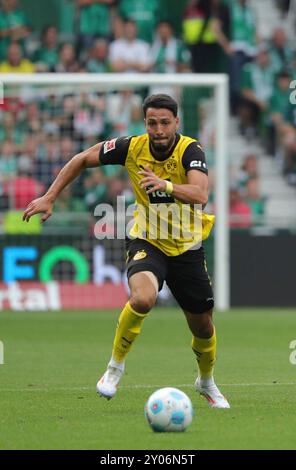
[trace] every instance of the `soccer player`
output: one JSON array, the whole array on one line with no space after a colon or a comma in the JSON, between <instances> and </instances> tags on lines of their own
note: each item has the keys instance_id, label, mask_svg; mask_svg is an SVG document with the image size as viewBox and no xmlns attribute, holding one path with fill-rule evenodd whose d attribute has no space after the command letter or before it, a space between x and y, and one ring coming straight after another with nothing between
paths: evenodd
<instances>
[{"instance_id":1,"label":"soccer player","mask_svg":"<svg viewBox=\"0 0 296 470\"><path fill-rule=\"evenodd\" d=\"M195 383L196 390L207 399L210 406L216 408L229 408L229 403L219 390L214 381L213 370L216 357L216 335L212 317L214 303L212 287L207 272L204 251L200 241L208 236L213 224L213 216L202 214L202 224L197 224L193 216L197 205L205 206L208 198L208 181L205 155L198 141L178 133L179 120L177 112L177 103L169 95L157 94L146 98L143 104L144 120L147 133L139 136L123 137L99 143L75 156L64 166L44 196L31 202L24 212L23 220L29 221L30 217L38 213L43 213L42 221L46 221L52 213L54 202L60 192L86 168L110 164L120 164L125 166L132 183L139 212L143 216L138 216L127 241L127 273L130 290L130 298L120 314L115 335L111 359L105 372L97 384L97 392L108 399L116 395L117 387L124 372L125 360L134 342L139 335L145 319L155 303L157 296L165 281L183 311L192 334L192 348L197 360L199 373ZM189 213L184 231L176 231L178 218L174 217L179 208L179 223ZM167 223L167 231L161 231L160 227L163 222Z\"/></svg>"}]
</instances>

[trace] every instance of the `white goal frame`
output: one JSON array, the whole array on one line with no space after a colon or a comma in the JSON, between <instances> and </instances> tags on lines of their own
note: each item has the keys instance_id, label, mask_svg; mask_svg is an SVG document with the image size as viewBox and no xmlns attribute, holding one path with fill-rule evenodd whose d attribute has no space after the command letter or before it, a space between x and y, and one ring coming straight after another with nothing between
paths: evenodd
<instances>
[{"instance_id":1,"label":"white goal frame","mask_svg":"<svg viewBox=\"0 0 296 470\"><path fill-rule=\"evenodd\" d=\"M229 113L228 96L228 76L224 74L89 74L85 73L67 74L53 73L49 74L0 74L0 85L74 85L95 85L103 91L112 87L122 88L158 85L209 87L214 87L216 120L215 125L216 129L215 162L216 173L215 182L215 203L216 213L214 257L215 297L216 308L221 311L227 310L230 305L230 269L229 246L229 227L228 223L229 215L228 203L229 199L228 192L228 169L227 146Z\"/></svg>"}]
</instances>

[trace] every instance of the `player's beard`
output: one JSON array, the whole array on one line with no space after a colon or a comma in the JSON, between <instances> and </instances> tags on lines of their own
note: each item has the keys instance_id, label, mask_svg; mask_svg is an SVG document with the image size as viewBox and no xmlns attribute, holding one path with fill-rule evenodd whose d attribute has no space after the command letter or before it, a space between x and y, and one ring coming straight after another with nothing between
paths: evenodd
<instances>
[{"instance_id":1,"label":"player's beard","mask_svg":"<svg viewBox=\"0 0 296 470\"><path fill-rule=\"evenodd\" d=\"M158 155L166 155L169 151L173 145L173 144L175 141L175 135L166 143L161 143L157 141L150 141L151 147L154 153L155 153Z\"/></svg>"}]
</instances>

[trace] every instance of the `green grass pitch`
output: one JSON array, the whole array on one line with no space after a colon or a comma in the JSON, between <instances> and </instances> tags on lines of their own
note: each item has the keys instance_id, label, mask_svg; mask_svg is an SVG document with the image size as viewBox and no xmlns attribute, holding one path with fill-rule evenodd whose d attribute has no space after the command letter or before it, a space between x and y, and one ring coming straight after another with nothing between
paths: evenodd
<instances>
[{"instance_id":1,"label":"green grass pitch","mask_svg":"<svg viewBox=\"0 0 296 470\"><path fill-rule=\"evenodd\" d=\"M103 372L110 354L118 312L0 313L0 339L4 344L4 365L0 365L0 449L145 449L192 449L296 449L296 366L288 360L292 351L288 346L296 337L296 311L276 309L268 310L236 310L215 316L218 338L218 358L215 375L216 381L231 403L231 410L209 409L207 402L194 391L193 385L196 375L196 363L190 348L191 337L181 312L176 309L154 309L145 323L142 334L128 357L126 372L117 395L109 402L95 394L95 382ZM178 387L187 393L193 402L195 416L191 426L185 433L152 433L144 418L143 407L150 394L162 386Z\"/></svg>"}]
</instances>

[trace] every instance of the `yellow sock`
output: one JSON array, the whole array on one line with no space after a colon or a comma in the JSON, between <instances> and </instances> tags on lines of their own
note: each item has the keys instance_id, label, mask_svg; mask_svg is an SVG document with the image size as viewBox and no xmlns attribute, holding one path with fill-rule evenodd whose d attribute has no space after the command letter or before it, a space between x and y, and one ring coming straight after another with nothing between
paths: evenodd
<instances>
[{"instance_id":1,"label":"yellow sock","mask_svg":"<svg viewBox=\"0 0 296 470\"><path fill-rule=\"evenodd\" d=\"M213 375L214 366L216 359L216 335L215 328L212 337L207 339L194 337L194 335L192 339L192 348L197 360L200 373L200 377L204 379L211 378Z\"/></svg>"},{"instance_id":2,"label":"yellow sock","mask_svg":"<svg viewBox=\"0 0 296 470\"><path fill-rule=\"evenodd\" d=\"M126 356L130 350L133 343L139 334L141 330L142 324L147 315L136 312L131 306L129 302L127 302L119 317L115 336L113 346L112 356L118 363L123 362Z\"/></svg>"}]
</instances>

